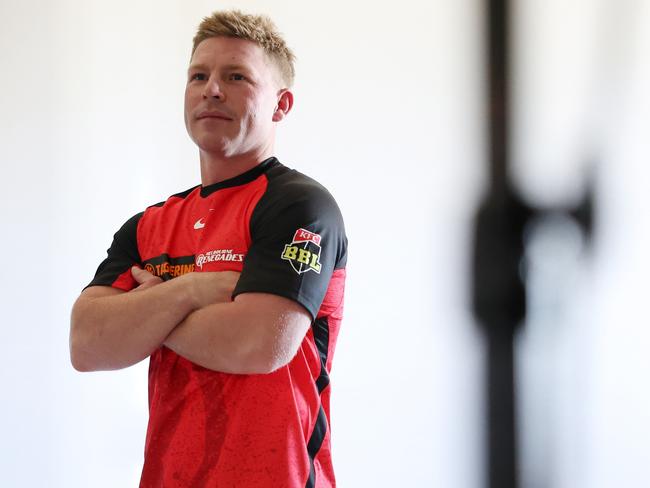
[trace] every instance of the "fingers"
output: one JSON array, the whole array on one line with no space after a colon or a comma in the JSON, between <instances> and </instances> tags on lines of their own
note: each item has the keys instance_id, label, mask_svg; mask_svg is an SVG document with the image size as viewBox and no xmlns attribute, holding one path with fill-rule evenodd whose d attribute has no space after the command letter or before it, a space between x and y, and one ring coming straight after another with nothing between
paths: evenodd
<instances>
[{"instance_id":1,"label":"fingers","mask_svg":"<svg viewBox=\"0 0 650 488\"><path fill-rule=\"evenodd\" d=\"M157 277L149 272L134 265L131 269L131 273L133 277L138 284L142 284L153 280L157 282L162 281L159 277Z\"/></svg>"}]
</instances>

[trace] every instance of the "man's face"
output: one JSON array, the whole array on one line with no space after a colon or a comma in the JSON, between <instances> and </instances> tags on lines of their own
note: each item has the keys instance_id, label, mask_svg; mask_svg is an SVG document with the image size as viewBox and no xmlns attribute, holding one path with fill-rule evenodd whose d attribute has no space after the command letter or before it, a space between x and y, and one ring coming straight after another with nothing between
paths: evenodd
<instances>
[{"instance_id":1,"label":"man's face","mask_svg":"<svg viewBox=\"0 0 650 488\"><path fill-rule=\"evenodd\" d=\"M278 103L284 90L280 90L275 69L261 47L251 41L225 37L217 37L204 40L197 46L190 63L185 94L185 122L189 135L202 151L223 157L250 156L268 156L273 144L274 134L274 122L282 119L277 114Z\"/></svg>"}]
</instances>

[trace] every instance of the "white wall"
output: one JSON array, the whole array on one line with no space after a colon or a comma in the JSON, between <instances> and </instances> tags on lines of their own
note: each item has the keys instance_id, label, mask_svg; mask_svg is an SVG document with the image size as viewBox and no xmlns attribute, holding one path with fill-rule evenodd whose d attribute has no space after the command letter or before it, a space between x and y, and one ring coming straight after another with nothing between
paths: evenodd
<instances>
[{"instance_id":1,"label":"white wall","mask_svg":"<svg viewBox=\"0 0 650 488\"><path fill-rule=\"evenodd\" d=\"M94 487L136 486L140 475L146 419L146 363L119 372L79 374L68 361L68 320L71 304L93 274L118 226L134 212L198 182L197 156L182 123L182 94L191 38L200 18L217 8L234 6L271 15L298 55L295 109L280 131L277 152L282 161L318 179L332 191L344 212L350 243L346 313L333 370L333 450L340 487L430 486L468 488L482 484L482 345L466 306L467 268L471 220L481 184L484 159L480 1L327 2L251 1L217 5L212 2L26 0L0 3L0 108L0 156L3 186L0 252L5 258L2 294L4 350L0 380L4 390L0 404L0 482L3 486ZM642 253L650 239L640 211L650 204L642 192L648 173L640 164L650 153L642 135L649 119L640 116L635 101L647 103L647 78L639 48L626 105L618 109L625 124L607 140L601 188L607 194L590 288L582 293L583 307L593 310L595 327L582 327L571 343L589 359L580 371L586 393L581 400L585 410L584 438L571 445L590 448L576 470L560 463L553 468L559 486L640 486L650 481L637 459L649 432L645 419L650 395L640 393L647 368L648 335L642 330L640 285L634 267L648 262ZM640 484L616 482L619 467L631 467ZM627 421L620 430L609 420L624 414ZM624 403L608 400L616 392Z\"/></svg>"},{"instance_id":2,"label":"white wall","mask_svg":"<svg viewBox=\"0 0 650 488\"><path fill-rule=\"evenodd\" d=\"M650 3L631 0L618 2L603 0L547 1L523 0L516 3L517 30L514 38L517 46L515 87L515 169L518 181L531 201L541 205L574 203L591 170L597 193L594 240L581 255L579 239L570 228L564 244L551 237L537 243L538 264L531 281L531 314L529 323L518 339L518 350L523 459L523 485L527 488L600 488L650 486L647 441L650 435L650 397L646 377L650 367L650 336L644 297L650 261L648 251L650 242L648 180L650 101L647 88L650 83L649 48Z\"/></svg>"},{"instance_id":3,"label":"white wall","mask_svg":"<svg viewBox=\"0 0 650 488\"><path fill-rule=\"evenodd\" d=\"M400 10L370 3L331 2L318 8L304 2L241 2L242 9L270 13L298 54L295 109L279 136L278 153L282 160L319 179L336 195L345 215L351 244L346 318L333 370L333 409L334 455L341 486L389 486L406 485L475 486L479 478L479 348L469 316L463 310L464 255L469 215L480 162L480 124L477 19L469 1L450 9L444 2L402 4ZM198 22L216 6L210 2L69 2L29 2L2 6L2 55L9 75L2 78L3 168L10 176L3 197L3 224L12 230L2 245L12 279L2 296L6 303L6 364L2 373L8 401L2 405L3 471L8 486L134 486L139 475L146 422L146 364L125 371L82 375L71 370L67 357L68 310L81 288L90 279L117 227L131 214L199 181L196 152L185 133L182 120L182 93L191 37Z\"/></svg>"}]
</instances>

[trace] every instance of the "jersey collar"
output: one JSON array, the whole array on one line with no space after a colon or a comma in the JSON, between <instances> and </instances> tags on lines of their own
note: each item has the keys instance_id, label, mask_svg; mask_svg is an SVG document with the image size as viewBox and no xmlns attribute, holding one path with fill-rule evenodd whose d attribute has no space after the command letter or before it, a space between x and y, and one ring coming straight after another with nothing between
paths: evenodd
<instances>
[{"instance_id":1,"label":"jersey collar","mask_svg":"<svg viewBox=\"0 0 650 488\"><path fill-rule=\"evenodd\" d=\"M269 169L280 162L274 157L270 157L251 169L239 175L229 179L209 185L201 187L200 194L202 197L206 197L218 190L231 187L243 185L252 182Z\"/></svg>"}]
</instances>

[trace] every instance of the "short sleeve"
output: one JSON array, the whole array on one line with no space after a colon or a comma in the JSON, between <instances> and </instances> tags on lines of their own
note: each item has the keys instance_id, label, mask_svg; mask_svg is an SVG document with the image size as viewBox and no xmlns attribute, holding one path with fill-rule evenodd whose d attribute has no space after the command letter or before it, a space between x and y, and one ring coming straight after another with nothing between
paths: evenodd
<instances>
[{"instance_id":1,"label":"short sleeve","mask_svg":"<svg viewBox=\"0 0 650 488\"><path fill-rule=\"evenodd\" d=\"M233 295L249 292L261 292L274 294L294 300L306 308L314 319L317 315L334 270L345 266L347 243L343 221L340 211L333 197L318 183L303 176L305 180L282 182L274 185L270 183L267 191L258 203L252 215L250 224L251 244L244 261L243 270Z\"/></svg>"},{"instance_id":2,"label":"short sleeve","mask_svg":"<svg viewBox=\"0 0 650 488\"><path fill-rule=\"evenodd\" d=\"M135 281L131 275L130 268L134 265L141 265L141 260L137 243L137 227L143 213L141 212L128 220L115 234L111 245L107 252L107 257L99 266L93 279L87 287L100 285L107 286L112 286L127 291L135 287Z\"/></svg>"}]
</instances>

